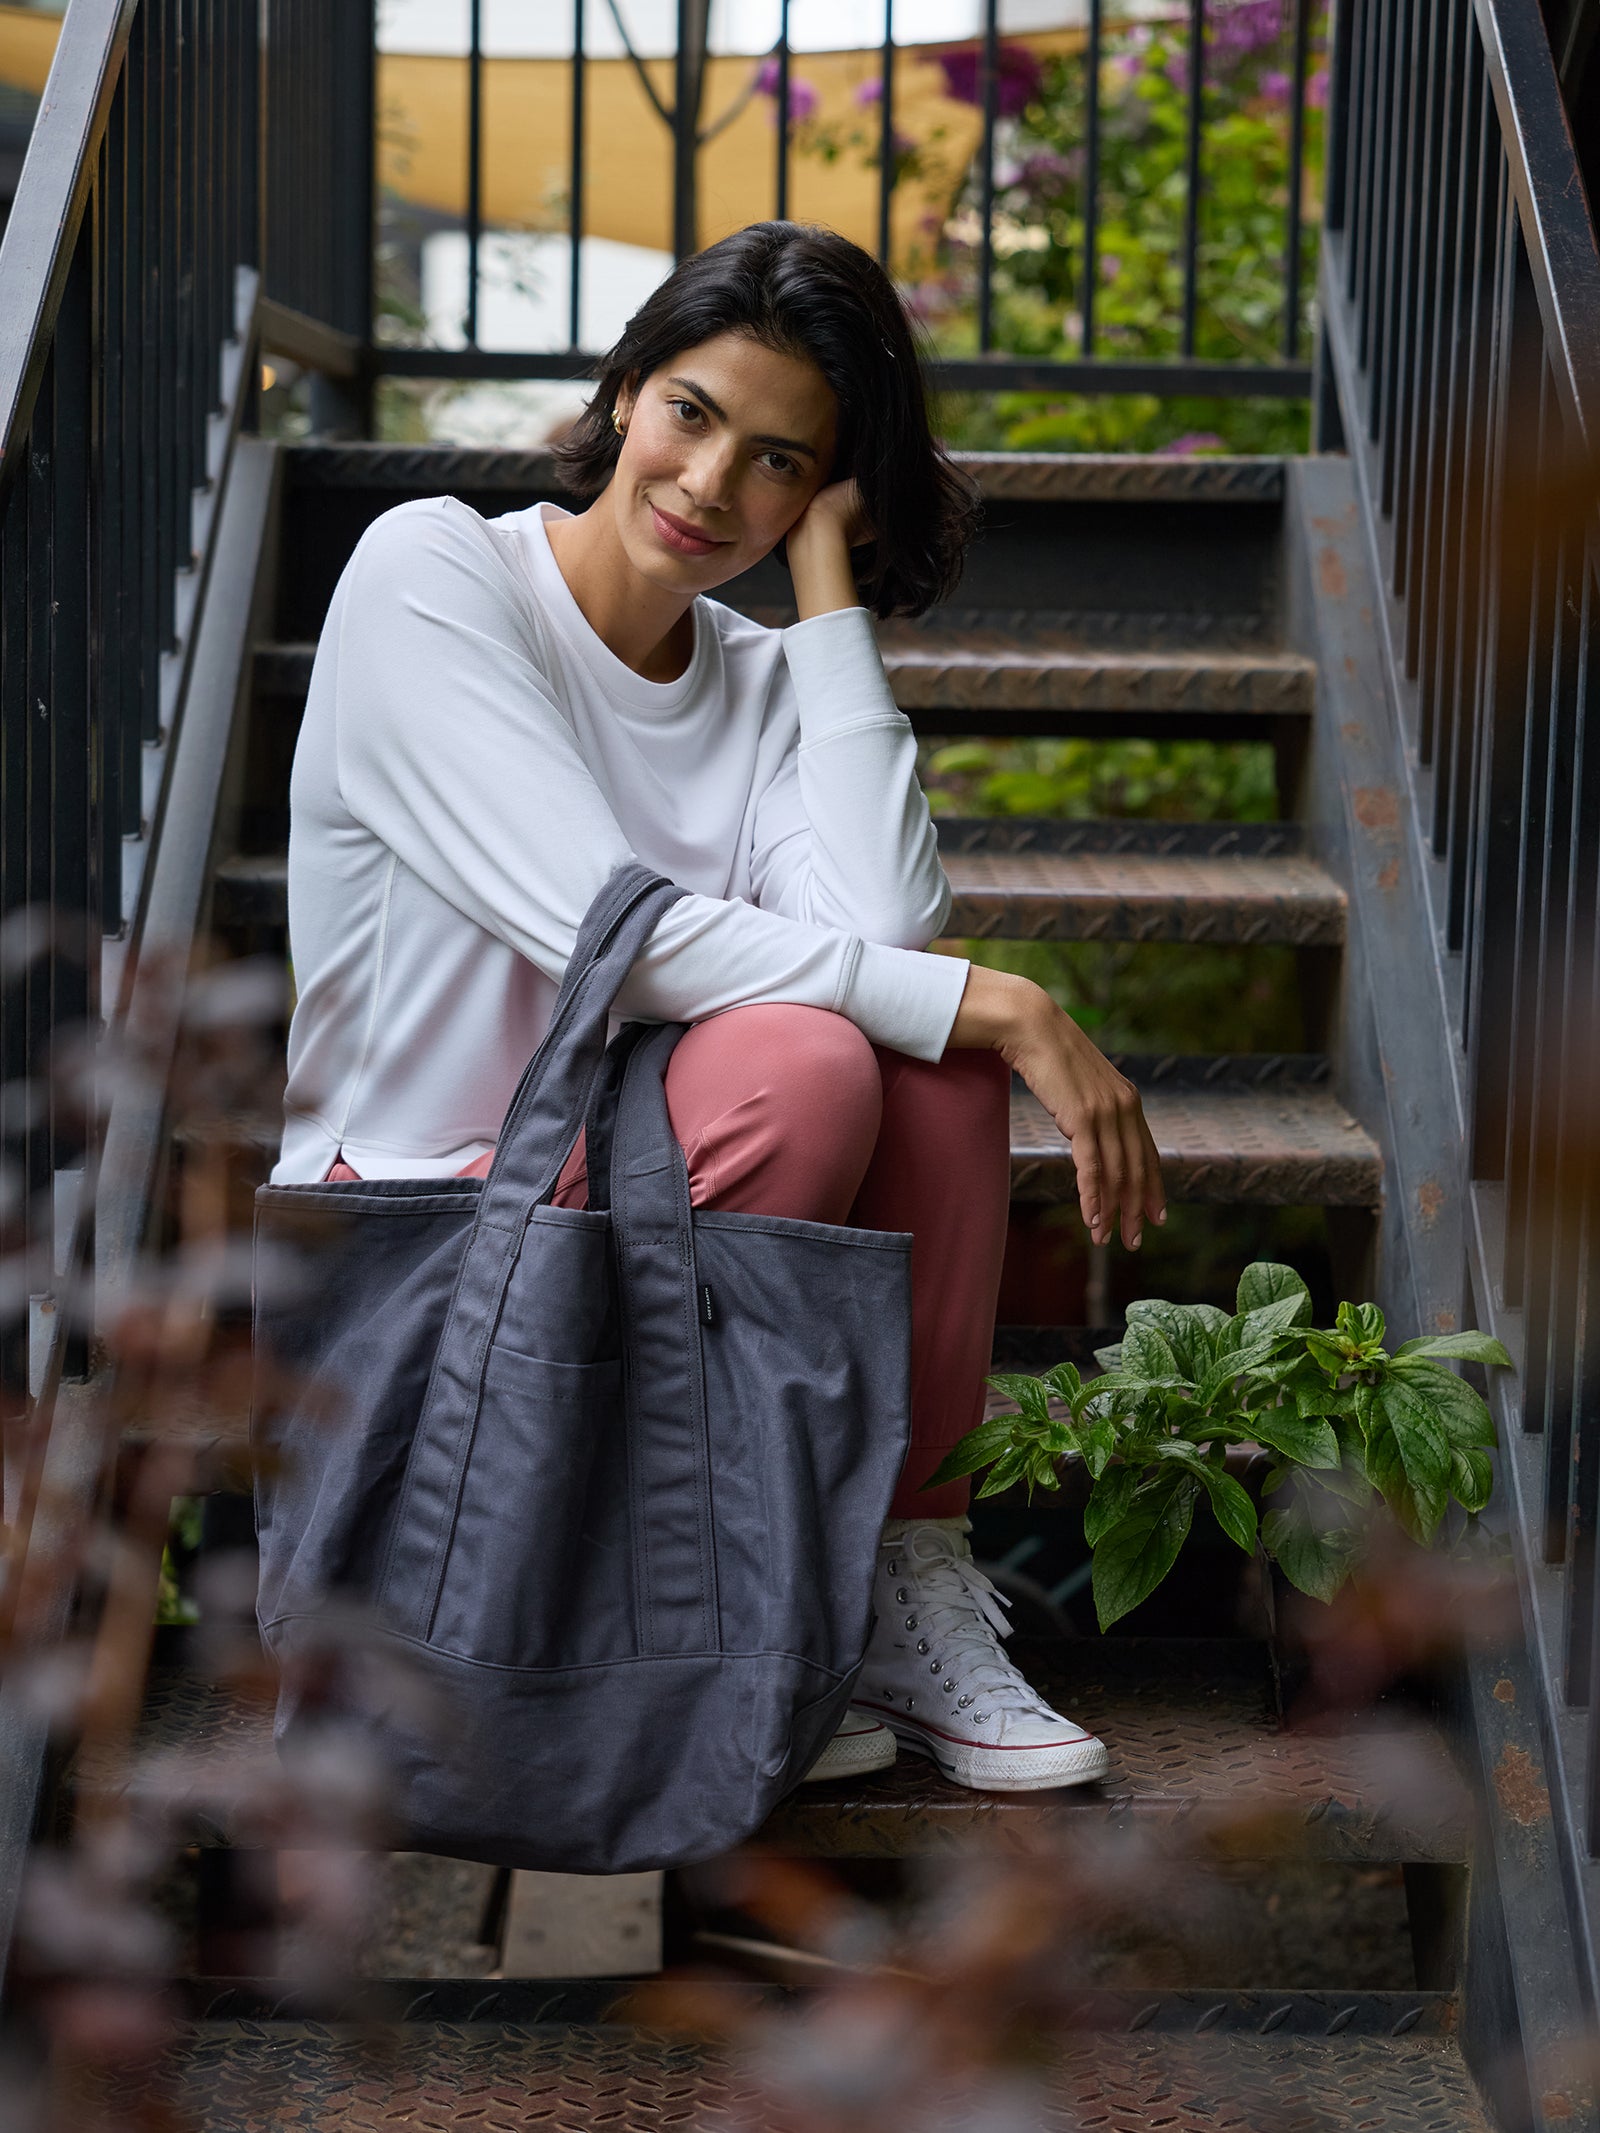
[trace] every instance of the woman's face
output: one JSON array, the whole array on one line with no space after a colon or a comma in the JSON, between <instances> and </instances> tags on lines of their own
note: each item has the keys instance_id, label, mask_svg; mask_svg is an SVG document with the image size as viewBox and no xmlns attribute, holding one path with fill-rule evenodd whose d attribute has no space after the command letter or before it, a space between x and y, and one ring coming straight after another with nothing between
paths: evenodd
<instances>
[{"instance_id":1,"label":"woman's face","mask_svg":"<svg viewBox=\"0 0 1600 2133\"><path fill-rule=\"evenodd\" d=\"M744 336L726 333L682 352L617 401L626 432L609 490L615 522L630 563L661 589L691 596L725 583L769 553L795 523L830 475L838 415L832 390L811 361L772 350Z\"/></svg>"}]
</instances>

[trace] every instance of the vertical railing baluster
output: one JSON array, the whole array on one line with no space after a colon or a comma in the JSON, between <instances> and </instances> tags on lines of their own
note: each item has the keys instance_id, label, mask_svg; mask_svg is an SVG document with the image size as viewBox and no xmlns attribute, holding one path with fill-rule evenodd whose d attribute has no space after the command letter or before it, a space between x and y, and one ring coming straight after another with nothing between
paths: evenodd
<instances>
[{"instance_id":1,"label":"vertical railing baluster","mask_svg":"<svg viewBox=\"0 0 1600 2133\"><path fill-rule=\"evenodd\" d=\"M1103 0L1089 0L1087 43L1085 57L1085 154L1082 178L1083 224L1080 353L1084 359L1093 358L1098 267L1098 222L1101 143L1101 75L1103 59Z\"/></svg>"},{"instance_id":2,"label":"vertical railing baluster","mask_svg":"<svg viewBox=\"0 0 1600 2133\"><path fill-rule=\"evenodd\" d=\"M777 54L775 116L776 166L776 194L775 217L781 221L789 218L791 57L789 33L790 0L780 0L780 22Z\"/></svg>"},{"instance_id":3,"label":"vertical railing baluster","mask_svg":"<svg viewBox=\"0 0 1600 2133\"><path fill-rule=\"evenodd\" d=\"M470 0L467 154L467 299L465 317L465 337L469 347L476 347L479 337L479 268L482 222L482 0Z\"/></svg>"},{"instance_id":4,"label":"vertical railing baluster","mask_svg":"<svg viewBox=\"0 0 1600 2133\"><path fill-rule=\"evenodd\" d=\"M1189 27L1186 138L1184 248L1181 350L1185 358L1195 356L1199 294L1199 266L1205 30L1205 0L1189 0Z\"/></svg>"},{"instance_id":5,"label":"vertical railing baluster","mask_svg":"<svg viewBox=\"0 0 1600 2133\"><path fill-rule=\"evenodd\" d=\"M568 291L569 349L576 353L582 346L582 321L581 317L586 95L585 0L574 0L574 38L571 85L569 189L569 287Z\"/></svg>"},{"instance_id":6,"label":"vertical railing baluster","mask_svg":"<svg viewBox=\"0 0 1600 2133\"><path fill-rule=\"evenodd\" d=\"M894 129L894 35L893 0L884 0L883 34L880 61L879 110L880 132L877 254L886 271L892 271L891 211L896 179L897 154Z\"/></svg>"},{"instance_id":7,"label":"vertical railing baluster","mask_svg":"<svg viewBox=\"0 0 1600 2133\"><path fill-rule=\"evenodd\" d=\"M1284 262L1285 301L1281 346L1285 361L1294 362L1300 346L1302 203L1305 169L1305 110L1309 36L1309 0L1292 0L1292 49L1290 106L1290 130Z\"/></svg>"},{"instance_id":8,"label":"vertical railing baluster","mask_svg":"<svg viewBox=\"0 0 1600 2133\"><path fill-rule=\"evenodd\" d=\"M993 344L993 228L995 184L994 159L999 83L998 0L986 0L980 70L982 133L980 156L980 245L978 291L978 346L980 354L989 354Z\"/></svg>"}]
</instances>

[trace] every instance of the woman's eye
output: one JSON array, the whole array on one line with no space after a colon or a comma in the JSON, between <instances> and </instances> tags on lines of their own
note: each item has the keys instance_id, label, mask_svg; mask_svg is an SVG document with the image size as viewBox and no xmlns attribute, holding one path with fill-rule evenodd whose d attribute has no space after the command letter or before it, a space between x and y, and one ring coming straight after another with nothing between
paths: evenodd
<instances>
[{"instance_id":1,"label":"woman's eye","mask_svg":"<svg viewBox=\"0 0 1600 2133\"><path fill-rule=\"evenodd\" d=\"M702 413L696 403L686 400L674 400L667 403L682 420L696 420Z\"/></svg>"},{"instance_id":2,"label":"woman's eye","mask_svg":"<svg viewBox=\"0 0 1600 2133\"><path fill-rule=\"evenodd\" d=\"M785 474L798 471L796 464L789 456L780 452L769 452L762 455L764 462L777 472Z\"/></svg>"}]
</instances>

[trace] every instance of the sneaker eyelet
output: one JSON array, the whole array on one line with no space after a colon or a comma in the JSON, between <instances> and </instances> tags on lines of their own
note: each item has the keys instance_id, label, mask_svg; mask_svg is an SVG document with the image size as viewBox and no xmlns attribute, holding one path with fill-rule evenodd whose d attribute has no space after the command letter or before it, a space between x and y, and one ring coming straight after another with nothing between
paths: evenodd
<instances>
[{"instance_id":1,"label":"sneaker eyelet","mask_svg":"<svg viewBox=\"0 0 1600 2133\"><path fill-rule=\"evenodd\" d=\"M909 1615L905 1618L904 1627L908 1630L913 1630L918 1626L917 1619L914 1615Z\"/></svg>"},{"instance_id":2,"label":"sneaker eyelet","mask_svg":"<svg viewBox=\"0 0 1600 2133\"><path fill-rule=\"evenodd\" d=\"M916 1648L918 1653L925 1656L929 1650L929 1646L927 1640L919 1640Z\"/></svg>"},{"instance_id":3,"label":"sneaker eyelet","mask_svg":"<svg viewBox=\"0 0 1600 2133\"><path fill-rule=\"evenodd\" d=\"M906 1604L909 1599L909 1592L907 1588L901 1587L896 1593L896 1600L902 1605Z\"/></svg>"},{"instance_id":4,"label":"sneaker eyelet","mask_svg":"<svg viewBox=\"0 0 1600 2133\"><path fill-rule=\"evenodd\" d=\"M974 1724L981 1725L987 1722L990 1714L985 1713L981 1714L975 1713L973 1719Z\"/></svg>"},{"instance_id":5,"label":"sneaker eyelet","mask_svg":"<svg viewBox=\"0 0 1600 2133\"><path fill-rule=\"evenodd\" d=\"M947 1679L942 1685L944 1692L949 1693L954 1691L955 1683L953 1679Z\"/></svg>"},{"instance_id":6,"label":"sneaker eyelet","mask_svg":"<svg viewBox=\"0 0 1600 2133\"><path fill-rule=\"evenodd\" d=\"M973 1700L972 1696L963 1694L958 1700L956 1709L965 1709L971 1704Z\"/></svg>"},{"instance_id":7,"label":"sneaker eyelet","mask_svg":"<svg viewBox=\"0 0 1600 2133\"><path fill-rule=\"evenodd\" d=\"M929 1671L937 1675L942 1669L942 1662L936 1659L930 1661Z\"/></svg>"},{"instance_id":8,"label":"sneaker eyelet","mask_svg":"<svg viewBox=\"0 0 1600 2133\"><path fill-rule=\"evenodd\" d=\"M886 1564L887 1574L892 1577L898 1575L898 1565L893 1559Z\"/></svg>"},{"instance_id":9,"label":"sneaker eyelet","mask_svg":"<svg viewBox=\"0 0 1600 2133\"><path fill-rule=\"evenodd\" d=\"M914 1708L916 1700L914 1696L907 1695L906 1700L906 1708L909 1710Z\"/></svg>"}]
</instances>

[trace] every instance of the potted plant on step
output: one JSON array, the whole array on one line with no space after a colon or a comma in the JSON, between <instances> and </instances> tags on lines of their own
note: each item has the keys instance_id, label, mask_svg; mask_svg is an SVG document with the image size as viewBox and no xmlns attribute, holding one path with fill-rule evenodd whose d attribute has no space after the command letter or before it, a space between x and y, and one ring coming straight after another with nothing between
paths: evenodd
<instances>
[{"instance_id":1,"label":"potted plant on step","mask_svg":"<svg viewBox=\"0 0 1600 2133\"><path fill-rule=\"evenodd\" d=\"M1484 1400L1446 1362L1506 1367L1511 1361L1500 1341L1476 1331L1413 1339L1388 1352L1384 1315L1374 1304L1340 1304L1333 1328L1316 1328L1305 1282L1287 1266L1258 1261L1244 1270L1232 1315L1217 1307L1146 1300L1130 1306L1123 1341L1096 1353L1104 1374L1085 1380L1070 1362L1036 1376L999 1374L989 1380L1016 1408L986 1420L955 1445L928 1485L987 1470L977 1493L984 1497L1013 1486L1056 1488L1065 1462L1081 1460L1092 1482L1084 1514L1098 1620L1105 1629L1149 1597L1172 1569L1203 1500L1229 1538L1248 1554L1260 1548L1292 1585L1318 1600L1331 1601L1351 1574L1370 1518L1383 1505L1418 1543L1432 1544L1452 1503L1474 1516L1489 1499L1496 1428ZM1265 1456L1264 1511L1226 1465L1230 1446L1257 1446Z\"/></svg>"}]
</instances>

